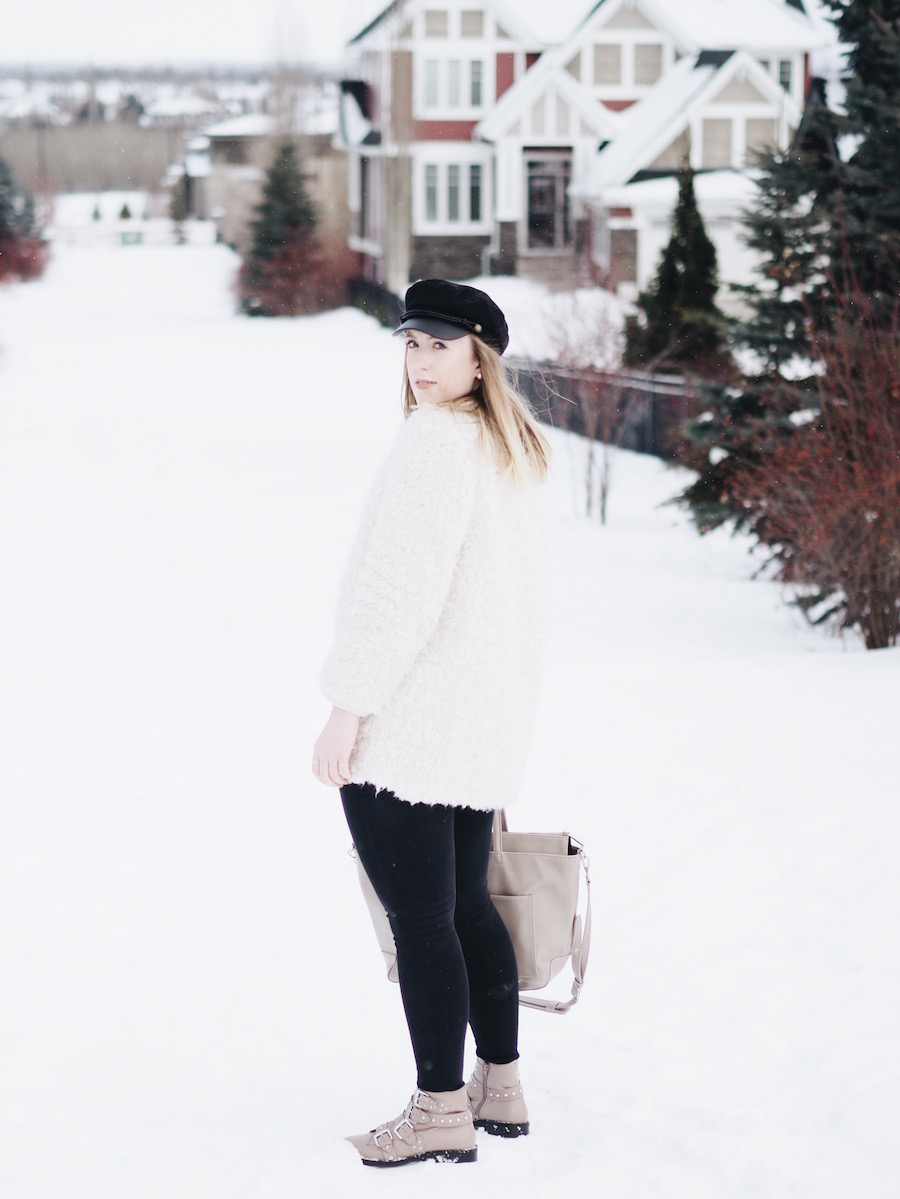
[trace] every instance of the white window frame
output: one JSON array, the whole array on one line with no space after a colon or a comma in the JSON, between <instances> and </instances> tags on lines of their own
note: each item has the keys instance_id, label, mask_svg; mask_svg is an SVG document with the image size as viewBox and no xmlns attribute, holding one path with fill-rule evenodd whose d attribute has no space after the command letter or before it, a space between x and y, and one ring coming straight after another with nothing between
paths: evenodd
<instances>
[{"instance_id":1,"label":"white window frame","mask_svg":"<svg viewBox=\"0 0 900 1199\"><path fill-rule=\"evenodd\" d=\"M732 169L743 169L755 165L755 158L748 163L746 140L746 123L748 119L764 119L775 121L777 147L784 149L787 137L787 117L784 111L770 103L748 103L708 104L696 113L691 123L691 164L694 170L724 168L711 168L702 161L703 142L702 133L704 119L729 119L732 123Z\"/></svg>"},{"instance_id":2,"label":"white window frame","mask_svg":"<svg viewBox=\"0 0 900 1199\"><path fill-rule=\"evenodd\" d=\"M418 143L414 151L413 178L413 233L417 236L490 235L492 228L493 199L492 194L492 152L489 146L477 143L449 142ZM480 168L480 219L471 220L471 169L474 165ZM437 219L429 219L427 208L428 180L432 172L437 178ZM454 171L457 182L458 219L451 218L450 195Z\"/></svg>"},{"instance_id":3,"label":"white window frame","mask_svg":"<svg viewBox=\"0 0 900 1199\"><path fill-rule=\"evenodd\" d=\"M659 79L664 77L676 61L674 44L669 36L660 28L629 31L612 31L601 28L586 36L582 48L587 50L587 56L582 58L582 81L589 75L589 86L593 94L609 99L637 99L646 95L657 86L658 80L651 84L635 83L635 55L637 45L661 46L661 71ZM594 83L594 47L596 43L616 44L620 47L621 74L619 83Z\"/></svg>"},{"instance_id":4,"label":"white window frame","mask_svg":"<svg viewBox=\"0 0 900 1199\"><path fill-rule=\"evenodd\" d=\"M474 53L471 38L468 47L462 45L445 53L431 53L431 45L427 54L415 64L414 116L421 120L460 119L479 120L493 104L496 85L496 73L488 70L489 55L486 49ZM480 103L474 104L472 99L479 67L480 71Z\"/></svg>"}]
</instances>

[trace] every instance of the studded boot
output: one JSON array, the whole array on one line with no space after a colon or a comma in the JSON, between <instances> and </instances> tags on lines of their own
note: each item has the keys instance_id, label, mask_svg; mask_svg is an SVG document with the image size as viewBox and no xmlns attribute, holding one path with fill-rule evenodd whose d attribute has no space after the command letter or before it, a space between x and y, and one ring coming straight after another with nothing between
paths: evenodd
<instances>
[{"instance_id":1,"label":"studded boot","mask_svg":"<svg viewBox=\"0 0 900 1199\"><path fill-rule=\"evenodd\" d=\"M528 1114L521 1085L519 1081L517 1061L501 1065L488 1063L477 1057L475 1070L467 1085L467 1092L475 1128L485 1129L489 1134L506 1137L516 1137L529 1134Z\"/></svg>"},{"instance_id":2,"label":"studded boot","mask_svg":"<svg viewBox=\"0 0 900 1199\"><path fill-rule=\"evenodd\" d=\"M432 1160L457 1163L475 1161L477 1157L475 1130L465 1087L453 1092L431 1093L417 1089L401 1115L394 1120L384 1123L367 1133L346 1138L360 1154L364 1165L379 1167L399 1166L417 1161Z\"/></svg>"}]
</instances>

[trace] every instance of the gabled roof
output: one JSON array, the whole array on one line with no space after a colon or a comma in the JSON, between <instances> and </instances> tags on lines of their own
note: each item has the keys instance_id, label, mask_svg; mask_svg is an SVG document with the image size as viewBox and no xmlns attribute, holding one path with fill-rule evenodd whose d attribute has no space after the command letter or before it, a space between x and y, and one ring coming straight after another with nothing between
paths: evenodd
<instances>
[{"instance_id":1,"label":"gabled roof","mask_svg":"<svg viewBox=\"0 0 900 1199\"><path fill-rule=\"evenodd\" d=\"M670 34L675 42L692 52L711 47L745 48L755 50L805 50L815 48L825 42L819 26L786 0L598 0L579 24L579 31L595 19L602 25L601 12L613 13L624 7L635 8L641 11L651 23Z\"/></svg>"},{"instance_id":2,"label":"gabled roof","mask_svg":"<svg viewBox=\"0 0 900 1199\"><path fill-rule=\"evenodd\" d=\"M481 7L492 11L499 23L513 39L537 50L555 43L576 24L583 13L587 0L557 0L554 7L555 21L547 20L546 5L538 0L514 0L514 4L502 0L481 0ZM348 46L358 46L379 28L405 4L409 10L418 5L419 0L393 0L384 7L382 0L380 8L372 13L371 18L349 42ZM439 8L438 0L428 0Z\"/></svg>"},{"instance_id":3,"label":"gabled roof","mask_svg":"<svg viewBox=\"0 0 900 1199\"><path fill-rule=\"evenodd\" d=\"M210 138L260 137L269 136L277 131L275 118L270 114L246 114L207 126L202 131L203 135Z\"/></svg>"},{"instance_id":4,"label":"gabled roof","mask_svg":"<svg viewBox=\"0 0 900 1199\"><path fill-rule=\"evenodd\" d=\"M820 0L802 0L805 12L799 9L800 0L637 0L637 4L653 22L690 50L711 46L798 49L813 48L835 38L823 26ZM511 0L501 5L493 4L509 32L532 43L535 49L559 45L566 41L601 8L620 7L620 0ZM361 29L347 44L356 46L397 9L404 0L367 0Z\"/></svg>"},{"instance_id":5,"label":"gabled roof","mask_svg":"<svg viewBox=\"0 0 900 1199\"><path fill-rule=\"evenodd\" d=\"M676 64L643 100L626 111L616 139L597 156L590 178L572 192L582 196L598 196L608 188L624 185L639 171L648 167L686 129L694 111L713 98L736 76L745 78L779 110L787 109L794 123L800 118L797 106L748 51L738 51L725 54L706 52Z\"/></svg>"},{"instance_id":6,"label":"gabled roof","mask_svg":"<svg viewBox=\"0 0 900 1199\"><path fill-rule=\"evenodd\" d=\"M822 17L821 0L637 0L637 4L650 19L691 50L717 45L758 49L807 49L834 41L833 27ZM533 42L535 49L558 45L570 39L600 8L620 7L620 0L521 0L510 0L502 5L501 23L511 26L508 31ZM403 0L368 0L360 30L347 44L356 46L400 6Z\"/></svg>"},{"instance_id":7,"label":"gabled roof","mask_svg":"<svg viewBox=\"0 0 900 1199\"><path fill-rule=\"evenodd\" d=\"M504 93L491 111L476 127L474 135L483 140L493 142L506 135L541 96L555 91L601 141L616 137L621 127L621 117L593 99L588 91L566 71L563 64L567 56L555 51L548 51L526 74Z\"/></svg>"}]
</instances>

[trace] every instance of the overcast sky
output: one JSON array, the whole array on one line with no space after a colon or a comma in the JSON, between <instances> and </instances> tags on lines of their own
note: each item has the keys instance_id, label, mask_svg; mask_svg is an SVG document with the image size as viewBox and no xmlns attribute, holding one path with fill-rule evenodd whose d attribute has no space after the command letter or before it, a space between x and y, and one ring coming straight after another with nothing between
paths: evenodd
<instances>
[{"instance_id":1,"label":"overcast sky","mask_svg":"<svg viewBox=\"0 0 900 1199\"><path fill-rule=\"evenodd\" d=\"M276 59L327 62L339 59L343 43L385 5L379 0L30 0L0 0L0 9L6 10L0 41L0 63L93 63L99 65L113 63L256 62Z\"/></svg>"}]
</instances>

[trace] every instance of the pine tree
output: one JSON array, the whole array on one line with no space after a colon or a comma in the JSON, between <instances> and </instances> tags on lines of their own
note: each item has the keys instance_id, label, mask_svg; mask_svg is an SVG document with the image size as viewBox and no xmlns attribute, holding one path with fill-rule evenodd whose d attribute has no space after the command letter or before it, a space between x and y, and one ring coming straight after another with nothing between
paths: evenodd
<instances>
[{"instance_id":1,"label":"pine tree","mask_svg":"<svg viewBox=\"0 0 900 1199\"><path fill-rule=\"evenodd\" d=\"M6 160L0 159L0 281L11 278L29 279L39 276L43 271L46 260L46 245L39 236L36 220L34 202L30 194L18 185Z\"/></svg>"},{"instance_id":2,"label":"pine tree","mask_svg":"<svg viewBox=\"0 0 900 1199\"><path fill-rule=\"evenodd\" d=\"M761 161L758 200L746 220L747 242L761 256L760 280L742 291L751 313L736 335L756 365L739 387L719 392L705 418L687 431L698 449L691 463L701 474L683 496L702 529L734 517L768 544L767 513L741 492L744 467L754 471L762 442L793 435L797 413L818 408L816 366L818 337L827 333L849 295L868 296L868 320L893 322L900 283L900 0L824 0L832 10L840 41L850 47L845 116L828 111L822 81L814 81L795 143L785 152L767 154Z\"/></svg>"},{"instance_id":3,"label":"pine tree","mask_svg":"<svg viewBox=\"0 0 900 1199\"><path fill-rule=\"evenodd\" d=\"M702 530L733 518L768 548L778 577L798 588L796 603L816 622L827 618L860 630L869 649L895 643L900 635L900 527L895 517L900 499L900 395L896 371L900 346L900 0L828 0L842 44L850 45L845 116L828 112L822 84L812 90L797 138L788 153L768 155L762 166L759 202L747 220L748 241L761 255L763 269L758 284L743 291L752 313L739 335L755 360L754 374L732 389L721 389L702 420L692 425L700 477L683 495Z\"/></svg>"},{"instance_id":4,"label":"pine tree","mask_svg":"<svg viewBox=\"0 0 900 1199\"><path fill-rule=\"evenodd\" d=\"M32 197L18 185L6 160L0 159L0 240L14 239L24 237L32 237L36 235L34 206Z\"/></svg>"},{"instance_id":5,"label":"pine tree","mask_svg":"<svg viewBox=\"0 0 900 1199\"><path fill-rule=\"evenodd\" d=\"M321 290L318 285L322 272L322 253L316 234L317 214L310 198L293 143L286 141L279 146L264 183L262 198L251 226L253 236L251 248L241 268L239 288L243 310L251 315L290 315L317 310L321 305Z\"/></svg>"},{"instance_id":6,"label":"pine tree","mask_svg":"<svg viewBox=\"0 0 900 1199\"><path fill-rule=\"evenodd\" d=\"M672 220L672 234L663 252L656 277L648 289L640 294L638 303L644 318L632 317L626 322L624 360L629 365L650 369L659 366L678 369L703 377L721 377L730 374L731 360L725 345L726 321L716 304L718 285L716 249L707 233L696 202L693 183L694 173L686 163L679 173L679 194Z\"/></svg>"},{"instance_id":7,"label":"pine tree","mask_svg":"<svg viewBox=\"0 0 900 1199\"><path fill-rule=\"evenodd\" d=\"M881 309L886 326L892 319L895 299L900 291L900 0L868 0L864 5L846 0L824 0L833 12L841 43L850 47L845 117L838 122L838 132L859 142L841 172L840 189L835 193L834 214L839 242L832 255L833 286L843 294L857 284Z\"/></svg>"}]
</instances>

